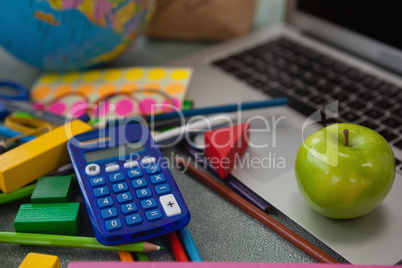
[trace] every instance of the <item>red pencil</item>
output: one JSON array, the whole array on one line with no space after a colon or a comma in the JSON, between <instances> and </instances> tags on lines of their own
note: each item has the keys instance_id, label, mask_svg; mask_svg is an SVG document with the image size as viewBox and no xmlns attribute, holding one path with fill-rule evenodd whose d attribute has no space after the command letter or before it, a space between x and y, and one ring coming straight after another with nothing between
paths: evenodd
<instances>
[{"instance_id":1,"label":"red pencil","mask_svg":"<svg viewBox=\"0 0 402 268\"><path fill-rule=\"evenodd\" d=\"M168 241L168 243L171 249L176 260L176 261L183 262L188 262L189 260L186 254L184 249L181 244L175 232L173 232L167 235Z\"/></svg>"},{"instance_id":2,"label":"red pencil","mask_svg":"<svg viewBox=\"0 0 402 268\"><path fill-rule=\"evenodd\" d=\"M186 171L231 202L278 234L309 255L318 261L324 263L339 263L338 261L297 234L246 200L213 178L203 171L197 168L189 162L179 157L174 157L175 161L179 164L180 167L185 168Z\"/></svg>"}]
</instances>

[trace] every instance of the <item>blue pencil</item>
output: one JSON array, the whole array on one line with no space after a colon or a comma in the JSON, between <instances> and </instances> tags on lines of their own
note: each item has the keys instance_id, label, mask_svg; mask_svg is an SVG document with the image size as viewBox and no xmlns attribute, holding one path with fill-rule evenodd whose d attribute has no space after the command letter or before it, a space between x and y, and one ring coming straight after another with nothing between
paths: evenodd
<instances>
[{"instance_id":1,"label":"blue pencil","mask_svg":"<svg viewBox=\"0 0 402 268\"><path fill-rule=\"evenodd\" d=\"M183 243L188 255L193 262L203 262L203 260L197 247L187 227L185 227L177 231L178 234Z\"/></svg>"},{"instance_id":2,"label":"blue pencil","mask_svg":"<svg viewBox=\"0 0 402 268\"><path fill-rule=\"evenodd\" d=\"M0 125L0 134L9 138L11 138L20 135L21 133L5 127L6 126ZM36 137L30 136L26 136L22 138L21 137L20 141L25 142L27 142L32 140Z\"/></svg>"},{"instance_id":3,"label":"blue pencil","mask_svg":"<svg viewBox=\"0 0 402 268\"><path fill-rule=\"evenodd\" d=\"M206 115L216 113L221 113L234 112L240 110L247 110L254 109L271 107L276 106L282 106L287 104L287 98L284 97L280 98L276 98L268 100L253 102L241 102L234 104L220 106L216 106L184 110L180 112L182 113L174 112L166 113L154 116L153 119L155 121L167 120L168 119L177 118L181 116L181 114L185 117L200 115ZM150 121L152 117L148 116L146 121Z\"/></svg>"}]
</instances>

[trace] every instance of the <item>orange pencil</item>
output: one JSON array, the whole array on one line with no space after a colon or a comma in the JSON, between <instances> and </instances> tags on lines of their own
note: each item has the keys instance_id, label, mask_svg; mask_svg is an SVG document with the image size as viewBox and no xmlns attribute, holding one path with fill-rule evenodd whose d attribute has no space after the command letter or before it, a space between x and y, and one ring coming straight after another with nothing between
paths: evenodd
<instances>
[{"instance_id":1,"label":"orange pencil","mask_svg":"<svg viewBox=\"0 0 402 268\"><path fill-rule=\"evenodd\" d=\"M130 252L122 251L118 251L119 256L121 261L124 262L134 262L134 258L132 256Z\"/></svg>"},{"instance_id":2,"label":"orange pencil","mask_svg":"<svg viewBox=\"0 0 402 268\"><path fill-rule=\"evenodd\" d=\"M173 232L167 235L168 241L168 243L171 249L176 260L176 261L183 262L188 262L189 260L175 232Z\"/></svg>"}]
</instances>

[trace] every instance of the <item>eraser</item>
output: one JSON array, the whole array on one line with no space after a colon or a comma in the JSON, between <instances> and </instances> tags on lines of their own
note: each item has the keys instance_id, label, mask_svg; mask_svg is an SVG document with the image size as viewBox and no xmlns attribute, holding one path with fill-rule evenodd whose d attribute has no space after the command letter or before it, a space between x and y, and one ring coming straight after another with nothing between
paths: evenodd
<instances>
[{"instance_id":1,"label":"eraser","mask_svg":"<svg viewBox=\"0 0 402 268\"><path fill-rule=\"evenodd\" d=\"M75 120L57 128L15 148L0 155L0 190L6 193L12 192L48 173L69 162L70 160L66 145L67 141L75 135L86 132L93 128L89 125L79 120Z\"/></svg>"}]
</instances>

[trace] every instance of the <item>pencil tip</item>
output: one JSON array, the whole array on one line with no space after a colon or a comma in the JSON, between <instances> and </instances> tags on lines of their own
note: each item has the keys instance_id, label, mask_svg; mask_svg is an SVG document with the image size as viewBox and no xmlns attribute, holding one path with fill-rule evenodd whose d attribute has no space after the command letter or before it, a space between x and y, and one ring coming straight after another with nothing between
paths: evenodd
<instances>
[{"instance_id":1,"label":"pencil tip","mask_svg":"<svg viewBox=\"0 0 402 268\"><path fill-rule=\"evenodd\" d=\"M158 250L164 250L164 247L159 246Z\"/></svg>"}]
</instances>

